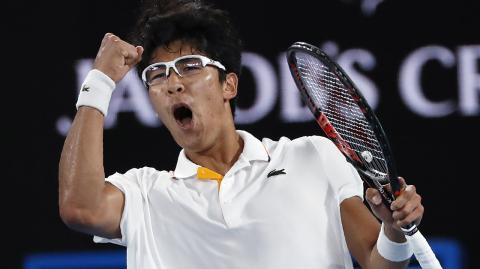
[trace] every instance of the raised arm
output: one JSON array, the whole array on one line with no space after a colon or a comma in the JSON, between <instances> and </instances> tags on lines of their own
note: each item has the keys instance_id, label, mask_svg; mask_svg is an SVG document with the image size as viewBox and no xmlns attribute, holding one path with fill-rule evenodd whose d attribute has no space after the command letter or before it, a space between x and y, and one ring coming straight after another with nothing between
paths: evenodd
<instances>
[{"instance_id":1,"label":"raised arm","mask_svg":"<svg viewBox=\"0 0 480 269\"><path fill-rule=\"evenodd\" d=\"M108 109L108 103L116 82L120 81L130 69L140 61L143 51L142 47L131 45L112 34L107 33L103 39L94 63L93 69L88 75L82 87L77 104L78 110L66 138L61 155L59 166L59 206L61 219L72 229L83 232L109 238L116 238L120 236L120 221L123 209L124 201L123 193L111 184L105 182L105 175L103 163L103 134L104 118Z\"/></svg>"}]
</instances>

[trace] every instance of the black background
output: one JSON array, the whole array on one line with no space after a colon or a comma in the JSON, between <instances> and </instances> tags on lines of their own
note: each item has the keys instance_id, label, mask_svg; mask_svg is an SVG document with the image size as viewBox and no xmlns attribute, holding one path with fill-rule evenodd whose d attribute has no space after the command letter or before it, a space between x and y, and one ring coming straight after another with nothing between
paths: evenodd
<instances>
[{"instance_id":1,"label":"black background","mask_svg":"<svg viewBox=\"0 0 480 269\"><path fill-rule=\"evenodd\" d=\"M480 10L480 4L467 1L384 1L372 16L365 16L360 10L360 1L331 0L327 1L217 1L216 5L229 11L245 42L245 51L256 52L276 64L278 55L295 41L305 41L317 45L331 39L338 44L341 51L352 48L364 48L376 55L377 65L373 70L364 73L376 83L380 91L380 101L376 112L389 136L400 173L411 184L416 185L426 209L421 228L424 236L454 238L460 242L465 252L465 268L480 268L473 252L478 239L477 222L470 218L478 212L474 209L479 182L476 171L480 114L465 116L458 112L439 118L424 118L410 111L400 99L398 88L398 68L407 55L417 48L433 44L444 46L454 52L458 46L480 44L480 36L476 15ZM61 115L75 116L76 82L74 63L81 58L94 58L103 35L110 31L124 38L133 24L138 1L88 0L84 1L19 1L4 5L5 30L2 37L4 61L2 84L4 149L4 169L2 202L4 231L5 259L10 268L21 268L23 256L31 253L78 250L117 249L114 245L93 244L91 237L70 230L61 222L58 212L58 163L64 139L56 130L55 123ZM105 161L106 173L123 172L133 167L152 166L158 169L173 170L176 161L178 149L165 128L148 128L140 124L131 113L120 113L116 128L105 131ZM282 123L279 114L279 100L275 108L267 117L252 125L238 125L238 129L245 129L260 138L287 136L291 138L319 133L314 121L303 123ZM457 70L453 68L436 68L425 78L432 100L458 99ZM240 106L245 105L254 94L249 83L240 81Z\"/></svg>"}]
</instances>

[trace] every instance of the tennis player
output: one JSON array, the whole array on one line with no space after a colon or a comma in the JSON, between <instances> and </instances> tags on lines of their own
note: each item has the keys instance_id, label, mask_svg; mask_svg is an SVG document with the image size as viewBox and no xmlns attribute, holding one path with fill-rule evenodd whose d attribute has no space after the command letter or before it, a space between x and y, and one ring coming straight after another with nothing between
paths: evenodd
<instances>
[{"instance_id":1,"label":"tennis player","mask_svg":"<svg viewBox=\"0 0 480 269\"><path fill-rule=\"evenodd\" d=\"M364 189L358 174L329 139L318 136L308 136L291 140L284 137L275 142L267 138L260 140L248 132L236 129L234 123L234 101L237 94L241 63L241 41L226 12L197 1L146 1L137 25L136 38L128 42L110 32L104 36L92 69L86 77L79 94L76 115L64 145L59 166L59 195L60 215L69 228L95 236L93 241L114 243L127 247L127 268L173 268L177 269L206 268L213 269L232 268L352 268L352 256L365 268L406 268L412 251L399 227L412 222L420 223L424 210L414 185L406 185L403 179L404 191L391 206L393 213L384 206L377 190L367 188L365 196L371 210L363 203ZM135 168L105 177L103 162L103 127L111 95L116 85L132 67L137 67L156 112L181 149L176 167L171 171L147 167Z\"/></svg>"}]
</instances>

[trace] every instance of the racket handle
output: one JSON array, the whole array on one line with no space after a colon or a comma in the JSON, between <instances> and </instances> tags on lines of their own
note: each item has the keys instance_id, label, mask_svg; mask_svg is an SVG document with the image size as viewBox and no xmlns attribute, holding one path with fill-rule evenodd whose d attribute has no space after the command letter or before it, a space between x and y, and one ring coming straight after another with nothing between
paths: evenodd
<instances>
[{"instance_id":1,"label":"racket handle","mask_svg":"<svg viewBox=\"0 0 480 269\"><path fill-rule=\"evenodd\" d=\"M408 242L412 248L415 256L420 265L422 269L442 269L442 267L424 236L420 232L415 224L411 224L408 228L402 228L402 232L403 231Z\"/></svg>"}]
</instances>

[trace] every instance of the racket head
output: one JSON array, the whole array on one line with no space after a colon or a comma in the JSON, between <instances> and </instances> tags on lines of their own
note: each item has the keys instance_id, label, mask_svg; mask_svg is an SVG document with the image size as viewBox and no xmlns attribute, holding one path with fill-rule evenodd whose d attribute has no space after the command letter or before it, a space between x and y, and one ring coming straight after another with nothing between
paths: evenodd
<instances>
[{"instance_id":1,"label":"racket head","mask_svg":"<svg viewBox=\"0 0 480 269\"><path fill-rule=\"evenodd\" d=\"M343 69L324 52L317 47L304 42L296 42L287 49L287 61L294 81L304 100L327 137L331 139L345 156L349 162L353 164L367 184L378 189L384 189L377 185L390 183L393 192L397 197L400 192L400 186L390 146L384 131L378 119L359 90Z\"/></svg>"}]
</instances>

